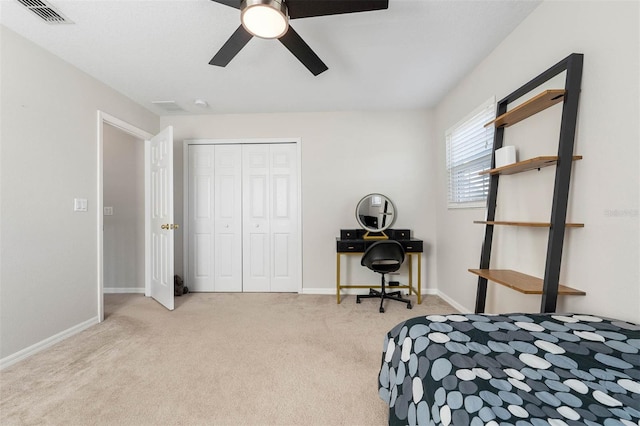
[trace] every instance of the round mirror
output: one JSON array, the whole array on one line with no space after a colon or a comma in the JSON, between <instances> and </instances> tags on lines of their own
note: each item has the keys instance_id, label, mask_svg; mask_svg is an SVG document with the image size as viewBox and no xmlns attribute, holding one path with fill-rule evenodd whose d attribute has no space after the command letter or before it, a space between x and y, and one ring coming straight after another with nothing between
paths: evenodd
<instances>
[{"instance_id":1,"label":"round mirror","mask_svg":"<svg viewBox=\"0 0 640 426\"><path fill-rule=\"evenodd\" d=\"M367 231L379 233L391 227L395 219L396 213L395 207L389 198L381 194L374 193L366 196L361 199L356 208L356 218L361 227Z\"/></svg>"}]
</instances>

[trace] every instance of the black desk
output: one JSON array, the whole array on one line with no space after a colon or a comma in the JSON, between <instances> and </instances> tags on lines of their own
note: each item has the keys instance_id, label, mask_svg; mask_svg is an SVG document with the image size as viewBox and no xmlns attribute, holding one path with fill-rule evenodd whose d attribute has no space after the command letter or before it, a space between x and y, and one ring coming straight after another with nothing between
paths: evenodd
<instances>
[{"instance_id":1,"label":"black desk","mask_svg":"<svg viewBox=\"0 0 640 426\"><path fill-rule=\"evenodd\" d=\"M421 255L423 251L423 241L419 239L411 238L409 239L396 239L404 246L409 269L408 284L404 285L394 286L392 290L401 289L407 289L410 295L414 292L416 292L418 304L421 304ZM379 240L365 239L346 239L336 238L336 283L337 303L341 303L341 289L357 288L359 289L380 288L380 285L345 285L341 284L341 256L346 255L356 255L361 256L369 246ZM417 269L417 289L413 285L413 258L416 257Z\"/></svg>"}]
</instances>

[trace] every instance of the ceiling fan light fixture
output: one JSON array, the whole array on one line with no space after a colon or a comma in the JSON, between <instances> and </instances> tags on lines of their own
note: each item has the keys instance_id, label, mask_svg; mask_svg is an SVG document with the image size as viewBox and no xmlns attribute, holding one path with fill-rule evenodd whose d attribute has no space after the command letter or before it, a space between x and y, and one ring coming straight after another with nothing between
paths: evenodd
<instances>
[{"instance_id":1,"label":"ceiling fan light fixture","mask_svg":"<svg viewBox=\"0 0 640 426\"><path fill-rule=\"evenodd\" d=\"M287 32L288 26L287 7L283 0L243 0L241 4L241 22L246 31L255 36L267 39L279 38Z\"/></svg>"}]
</instances>

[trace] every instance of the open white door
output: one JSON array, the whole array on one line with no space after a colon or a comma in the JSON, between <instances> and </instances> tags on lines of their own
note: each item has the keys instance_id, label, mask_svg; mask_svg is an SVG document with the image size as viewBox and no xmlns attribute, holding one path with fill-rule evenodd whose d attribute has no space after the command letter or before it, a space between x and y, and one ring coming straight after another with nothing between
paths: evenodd
<instances>
[{"instance_id":1,"label":"open white door","mask_svg":"<svg viewBox=\"0 0 640 426\"><path fill-rule=\"evenodd\" d=\"M147 218L147 260L146 264L148 281L147 290L147 295L152 297L168 309L173 311L174 307L174 229L178 228L173 222L173 128L169 126L158 134L145 142L145 177L147 184L147 206L146 210Z\"/></svg>"}]
</instances>

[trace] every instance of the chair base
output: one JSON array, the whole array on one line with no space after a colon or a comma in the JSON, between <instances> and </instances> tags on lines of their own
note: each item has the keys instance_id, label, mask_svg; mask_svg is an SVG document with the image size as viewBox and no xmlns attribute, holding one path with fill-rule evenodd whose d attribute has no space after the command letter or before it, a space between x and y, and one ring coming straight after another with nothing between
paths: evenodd
<instances>
[{"instance_id":1,"label":"chair base","mask_svg":"<svg viewBox=\"0 0 640 426\"><path fill-rule=\"evenodd\" d=\"M410 300L402 298L400 291L396 291L387 293L383 287L382 291L371 289L368 295L356 295L356 303L361 303L361 299L376 298L381 298L379 312L384 314L385 310L383 304L385 299L389 299L402 302L407 304L407 309L412 309L412 305Z\"/></svg>"}]
</instances>

